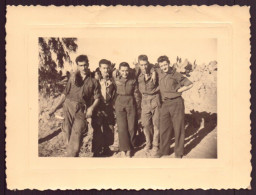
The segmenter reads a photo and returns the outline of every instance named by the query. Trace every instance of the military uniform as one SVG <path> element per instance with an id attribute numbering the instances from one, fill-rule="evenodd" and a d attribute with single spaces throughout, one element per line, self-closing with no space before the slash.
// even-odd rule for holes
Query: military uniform
<path id="1" fill-rule="evenodd" d="M 144 132 L 146 140 L 146 149 L 148 149 L 152 146 L 150 145 L 153 144 L 153 150 L 157 150 L 159 146 L 159 119 L 160 101 L 159 88 L 158 84 L 158 80 L 152 80 L 152 73 L 150 73 L 147 79 L 146 79 L 145 75 L 141 73 L 138 77 L 139 90 L 142 95 L 141 107 L 142 109 L 141 116 L 141 120 L 144 130 Z"/>
<path id="2" fill-rule="evenodd" d="M 135 145 L 135 141 L 136 129 L 135 130 L 136 122 L 135 120 L 136 116 L 136 105 L 135 98 L 134 94 L 137 87 L 137 83 L 135 78 L 131 77 L 131 75 L 129 75 L 127 79 L 124 78 L 118 75 L 114 74 L 113 77 L 116 85 L 117 95 L 115 103 L 115 107 L 117 124 L 118 130 L 120 151 L 128 151 L 132 150 Z"/>
<path id="3" fill-rule="evenodd" d="M 185 111 L 183 98 L 180 96 L 183 94 L 176 91 L 181 87 L 191 85 L 193 83 L 190 81 L 180 73 L 176 72 L 176 69 L 170 69 L 167 74 L 159 70 L 158 72 L 159 74 L 159 80 L 160 92 L 162 100 L 162 104 L 160 112 L 160 153 L 163 155 L 169 155 L 170 149 L 170 144 L 172 132 L 174 131 L 175 139 L 175 146 L 174 151 L 176 157 L 183 157 L 184 147 L 185 132 L 184 125 L 184 113 Z"/>
<path id="4" fill-rule="evenodd" d="M 100 91 L 100 87 L 97 81 L 89 76 L 84 79 L 81 84 L 77 85 L 75 82 L 74 74 L 69 80 L 65 89 L 63 93 L 66 97 L 63 107 L 64 113 L 64 121 L 63 130 L 66 136 L 68 142 L 67 151 L 67 156 L 77 156 L 79 152 L 81 141 L 82 135 L 87 126 L 86 113 L 87 108 L 91 106 L 95 100 L 101 97 Z"/>

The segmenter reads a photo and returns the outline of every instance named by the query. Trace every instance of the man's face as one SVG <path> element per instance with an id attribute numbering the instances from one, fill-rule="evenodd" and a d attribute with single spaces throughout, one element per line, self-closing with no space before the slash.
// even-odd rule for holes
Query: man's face
<path id="1" fill-rule="evenodd" d="M 165 73 L 167 73 L 169 69 L 169 63 L 166 61 L 162 61 L 164 62 L 159 62 L 160 69 Z"/>
<path id="2" fill-rule="evenodd" d="M 77 68 L 80 73 L 84 75 L 88 73 L 89 69 L 89 64 L 84 61 L 79 62 L 77 64 Z"/>
<path id="3" fill-rule="evenodd" d="M 143 74 L 146 74 L 144 73 L 148 72 L 148 61 L 140 60 L 139 61 L 139 66 Z"/>
<path id="4" fill-rule="evenodd" d="M 110 68 L 108 64 L 100 64 L 100 71 L 103 78 L 105 78 L 109 76 L 109 74 Z"/>
<path id="5" fill-rule="evenodd" d="M 129 68 L 124 66 L 121 66 L 119 70 L 121 75 L 123 78 L 127 78 L 129 73 Z"/>

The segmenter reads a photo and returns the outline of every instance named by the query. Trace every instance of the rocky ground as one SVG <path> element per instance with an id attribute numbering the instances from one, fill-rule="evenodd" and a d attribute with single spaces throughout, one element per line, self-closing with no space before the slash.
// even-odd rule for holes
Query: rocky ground
<path id="1" fill-rule="evenodd" d="M 185 101 L 185 114 L 186 112 L 185 123 L 186 134 L 185 139 L 185 153 L 184 158 L 217 158 L 217 69 L 216 62 L 210 62 L 210 64 L 193 67 L 193 70 L 187 75 L 190 80 L 193 81 L 194 85 L 192 89 L 182 94 Z M 62 109 L 57 112 L 54 117 L 47 119 L 47 112 L 57 100 L 58 98 L 49 97 L 47 98 L 39 94 L 39 116 L 38 147 L 39 156 L 44 157 L 49 157 L 47 156 L 55 157 L 64 156 L 65 153 L 66 145 L 63 140 L 61 129 L 63 120 L 58 116 L 63 116 Z M 153 151 L 143 151 L 144 143 L 144 137 L 140 128 L 137 135 L 139 140 L 138 148 L 136 148 L 133 158 L 139 158 L 152 157 Z M 83 140 L 83 144 L 79 154 L 80 157 L 92 157 L 91 146 L 92 133 L 88 131 Z M 107 157 L 120 157 L 120 152 L 115 153 L 110 153 Z M 174 138 L 170 147 L 173 152 L 174 143 Z M 174 157 L 173 153 L 169 157 Z"/>

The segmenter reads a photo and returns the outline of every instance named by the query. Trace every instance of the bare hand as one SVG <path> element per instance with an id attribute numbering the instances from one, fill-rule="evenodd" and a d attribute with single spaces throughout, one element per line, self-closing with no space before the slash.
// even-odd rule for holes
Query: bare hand
<path id="1" fill-rule="evenodd" d="M 48 121 L 49 120 L 55 112 L 55 109 L 51 109 L 48 113 L 47 116 Z"/>
<path id="2" fill-rule="evenodd" d="M 90 106 L 87 110 L 86 114 L 86 118 L 91 118 L 92 116 L 93 110 Z"/>
<path id="3" fill-rule="evenodd" d="M 155 85 L 156 81 L 156 72 L 154 72 L 156 71 L 152 72 L 151 80 L 152 80 Z"/>

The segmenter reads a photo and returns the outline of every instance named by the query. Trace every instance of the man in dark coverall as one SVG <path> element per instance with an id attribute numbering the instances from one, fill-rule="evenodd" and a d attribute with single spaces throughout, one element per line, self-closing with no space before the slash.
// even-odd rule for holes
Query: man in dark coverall
<path id="1" fill-rule="evenodd" d="M 84 131 L 87 127 L 87 118 L 91 118 L 94 110 L 98 103 L 101 96 L 99 83 L 95 79 L 90 77 L 89 64 L 88 59 L 86 55 L 81 55 L 76 58 L 77 70 L 74 75 L 71 76 L 64 91 L 56 105 L 56 106 L 51 109 L 49 113 L 50 117 L 64 102 L 63 111 L 64 109 L 64 118 L 63 131 L 65 135 L 67 143 L 68 143 L 66 156 L 70 157 L 74 157 L 78 155 L 80 147 L 82 135 Z"/>
<path id="2" fill-rule="evenodd" d="M 160 151 L 154 156 L 159 157 L 170 154 L 170 144 L 172 132 L 174 131 L 175 141 L 175 146 L 174 150 L 176 158 L 182 158 L 184 150 L 184 141 L 185 137 L 184 120 L 185 110 L 184 105 L 184 101 L 181 95 L 185 91 L 189 89 L 193 86 L 192 82 L 190 81 L 180 73 L 176 72 L 175 68 L 170 66 L 170 62 L 167 56 L 160 56 L 157 61 L 161 70 L 157 69 L 159 78 L 160 94 L 161 94 L 162 104 L 160 112 Z"/>
<path id="3" fill-rule="evenodd" d="M 138 64 L 141 71 L 141 75 L 140 73 L 138 77 L 139 90 L 142 95 L 141 108 L 142 108 L 141 117 L 142 124 L 146 140 L 146 144 L 145 149 L 147 151 L 153 146 L 153 150 L 154 152 L 158 151 L 159 145 L 159 119 L 160 101 L 159 88 L 158 79 L 152 79 L 154 72 L 150 71 L 153 69 L 153 65 L 148 62 L 148 57 L 145 55 L 140 55 L 138 58 Z"/>
<path id="4" fill-rule="evenodd" d="M 98 110 L 96 118 L 100 124 L 101 126 L 101 138 L 97 142 L 101 142 L 102 148 L 102 155 L 107 155 L 109 152 L 109 148 L 114 142 L 114 128 L 115 122 L 114 109 L 113 105 L 115 99 L 116 89 L 115 85 L 111 76 L 112 76 L 110 71 L 111 63 L 109 60 L 103 59 L 99 61 L 99 69 L 100 73 L 99 78 L 99 82 L 101 87 L 101 91 L 102 97 L 98 106 Z M 118 136 L 116 131 L 115 136 Z M 118 148 L 118 143 L 115 143 L 117 146 Z"/>
<path id="5" fill-rule="evenodd" d="M 118 129 L 119 141 L 119 147 L 122 156 L 131 157 L 131 152 L 135 145 L 135 139 L 136 131 L 135 127 L 136 123 L 135 119 L 136 117 L 136 104 L 135 99 L 137 87 L 137 83 L 136 78 L 132 76 L 129 64 L 125 62 L 121 62 L 119 66 L 119 70 L 113 71 L 113 78 L 115 82 L 117 90 L 117 95 L 115 103 L 115 107 L 117 124 Z"/>

